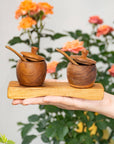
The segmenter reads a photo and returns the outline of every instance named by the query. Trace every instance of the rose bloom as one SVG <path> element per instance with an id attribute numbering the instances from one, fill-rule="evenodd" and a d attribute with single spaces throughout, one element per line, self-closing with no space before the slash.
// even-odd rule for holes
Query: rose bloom
<path id="1" fill-rule="evenodd" d="M 101 25 L 97 30 L 96 36 L 98 37 L 102 35 L 106 35 L 110 33 L 114 30 L 113 28 L 107 25 Z"/>
<path id="2" fill-rule="evenodd" d="M 110 75 L 114 77 L 114 65 L 112 65 L 110 69 L 107 71 L 111 74 Z"/>
<path id="3" fill-rule="evenodd" d="M 73 41 L 65 43 L 65 44 L 61 50 L 64 51 L 68 51 L 78 54 L 79 52 L 80 51 L 81 51 L 86 48 L 83 47 L 83 41 L 75 40 L 73 40 Z"/>
<path id="4" fill-rule="evenodd" d="M 29 12 L 28 11 L 30 12 L 31 11 L 37 11 L 37 7 L 38 8 L 36 3 L 34 2 L 31 1 L 33 0 L 25 0 L 21 2 L 18 9 L 15 14 L 15 18 L 17 19 L 21 16 L 25 15 Z"/>
<path id="5" fill-rule="evenodd" d="M 47 64 L 47 73 L 55 73 L 56 72 L 56 68 L 58 63 L 57 61 L 53 61 Z"/>
<path id="6" fill-rule="evenodd" d="M 22 28 L 25 29 L 32 27 L 32 26 L 37 24 L 36 21 L 31 18 L 31 17 L 28 16 L 23 18 L 22 19 L 19 24 L 18 29 Z"/>
<path id="7" fill-rule="evenodd" d="M 39 9 L 44 12 L 45 15 L 49 14 L 53 14 L 52 8 L 53 10 L 53 8 L 54 7 L 49 4 L 45 2 L 40 2 L 37 4 Z"/>
<path id="8" fill-rule="evenodd" d="M 102 24 L 103 22 L 103 20 L 98 16 L 92 16 L 89 18 L 89 22 L 93 24 Z"/>

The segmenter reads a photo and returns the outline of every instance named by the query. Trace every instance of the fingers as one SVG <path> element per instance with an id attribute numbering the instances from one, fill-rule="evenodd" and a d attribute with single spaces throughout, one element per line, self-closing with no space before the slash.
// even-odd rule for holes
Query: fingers
<path id="1" fill-rule="evenodd" d="M 42 105 L 43 104 L 44 105 L 45 104 L 43 99 L 45 98 L 43 97 L 38 97 L 36 98 L 31 98 L 23 100 L 23 104 L 26 105 L 30 104 L 34 105 L 38 104 Z"/>
<path id="2" fill-rule="evenodd" d="M 73 99 L 68 97 L 54 96 L 48 96 L 44 97 L 44 100 L 45 104 L 52 105 L 54 105 L 63 109 L 76 110 L 77 108 L 74 104 L 74 103 Z"/>
<path id="3" fill-rule="evenodd" d="M 23 100 L 19 99 L 15 100 L 13 100 L 12 103 L 14 105 L 22 104 L 23 102 Z"/>

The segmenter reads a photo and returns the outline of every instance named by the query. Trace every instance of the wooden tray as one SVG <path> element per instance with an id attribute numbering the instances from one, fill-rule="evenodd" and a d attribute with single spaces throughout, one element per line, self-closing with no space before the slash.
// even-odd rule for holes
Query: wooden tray
<path id="1" fill-rule="evenodd" d="M 99 83 L 95 83 L 93 87 L 86 89 L 80 89 L 72 87 L 66 82 L 47 82 L 46 80 L 42 87 L 28 87 L 20 86 L 18 82 L 16 81 L 12 81 L 9 83 L 8 90 L 8 98 L 13 99 L 23 99 L 36 97 L 43 96 L 51 95 L 52 96 L 60 96 L 73 97 L 85 99 L 92 100 L 99 100 L 103 99 L 104 94 L 104 90 L 103 86 Z"/>

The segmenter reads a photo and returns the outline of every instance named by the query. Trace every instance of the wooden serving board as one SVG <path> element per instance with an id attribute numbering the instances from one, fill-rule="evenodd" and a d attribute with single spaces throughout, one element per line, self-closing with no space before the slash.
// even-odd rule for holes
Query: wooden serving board
<path id="1" fill-rule="evenodd" d="M 43 85 L 44 86 L 38 87 L 28 87 L 20 86 L 18 82 L 16 81 L 12 81 L 9 83 L 8 90 L 8 98 L 13 99 L 21 99 L 32 98 L 37 97 L 50 95 L 53 96 L 60 96 L 73 97 L 85 99 L 92 100 L 99 100 L 103 99 L 104 94 L 104 90 L 103 86 L 99 83 L 95 83 L 93 87 L 86 89 L 81 89 L 75 88 L 70 86 L 68 82 L 50 82 L 45 81 Z"/>

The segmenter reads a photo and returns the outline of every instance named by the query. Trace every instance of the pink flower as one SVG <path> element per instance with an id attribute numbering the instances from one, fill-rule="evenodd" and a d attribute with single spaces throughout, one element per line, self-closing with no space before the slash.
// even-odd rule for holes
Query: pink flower
<path id="1" fill-rule="evenodd" d="M 102 24 L 103 22 L 103 20 L 98 16 L 92 16 L 89 18 L 89 22 L 93 24 Z"/>
<path id="2" fill-rule="evenodd" d="M 111 74 L 110 75 L 114 77 L 114 65 L 112 65 L 110 69 L 107 71 Z"/>
<path id="3" fill-rule="evenodd" d="M 110 33 L 114 30 L 113 28 L 107 25 L 101 25 L 97 30 L 96 36 L 98 37 L 102 35 L 106 35 Z"/>
<path id="4" fill-rule="evenodd" d="M 57 61 L 53 61 L 47 64 L 47 73 L 55 73 L 56 72 L 56 68 L 58 63 Z"/>
<path id="5" fill-rule="evenodd" d="M 83 47 L 83 41 L 80 42 L 79 40 L 73 40 L 73 41 L 65 43 L 64 47 L 60 50 L 67 51 L 68 51 L 78 54 L 79 52 L 80 51 L 81 51 L 86 48 Z"/>

